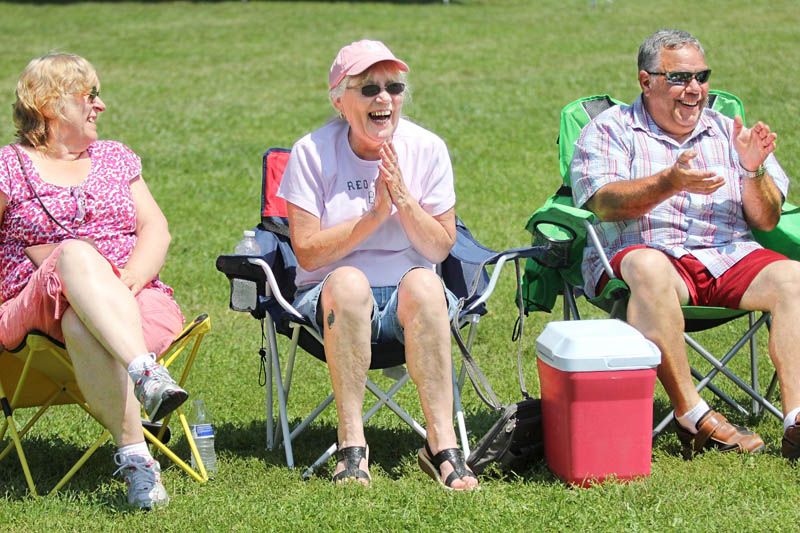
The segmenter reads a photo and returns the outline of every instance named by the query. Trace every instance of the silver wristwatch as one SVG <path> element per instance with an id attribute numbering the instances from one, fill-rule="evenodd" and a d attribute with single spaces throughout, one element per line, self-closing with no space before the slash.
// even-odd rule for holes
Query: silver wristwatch
<path id="1" fill-rule="evenodd" d="M 766 173 L 765 165 L 761 164 L 756 171 L 750 171 L 739 165 L 740 175 L 745 178 L 756 178 L 761 176 Z"/>

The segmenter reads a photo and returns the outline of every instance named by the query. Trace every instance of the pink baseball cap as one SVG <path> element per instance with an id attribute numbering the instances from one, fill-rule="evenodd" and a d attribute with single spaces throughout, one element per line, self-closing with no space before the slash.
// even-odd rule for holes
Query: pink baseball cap
<path id="1" fill-rule="evenodd" d="M 340 49 L 330 69 L 329 77 L 330 89 L 335 88 L 346 75 L 357 75 L 363 72 L 376 63 L 383 61 L 393 61 L 400 70 L 407 72 L 409 69 L 406 63 L 396 58 L 393 54 L 382 42 L 374 40 L 362 40 L 352 43 Z"/>

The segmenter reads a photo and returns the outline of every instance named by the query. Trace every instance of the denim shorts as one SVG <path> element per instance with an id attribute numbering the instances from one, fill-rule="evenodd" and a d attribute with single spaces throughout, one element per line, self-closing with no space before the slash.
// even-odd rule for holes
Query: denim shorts
<path id="1" fill-rule="evenodd" d="M 371 287 L 373 298 L 373 311 L 371 321 L 372 326 L 371 343 L 383 343 L 397 340 L 404 344 L 404 333 L 397 316 L 397 307 L 398 293 L 397 286 L 388 286 L 384 287 Z M 293 305 L 313 326 L 320 335 L 324 337 L 324 328 L 322 328 L 322 308 L 318 304 L 323 285 L 327 279 L 327 275 L 323 281 L 315 285 L 306 285 L 299 288 L 296 293 Z M 446 288 L 442 281 L 442 285 L 448 304 L 448 314 L 451 321 L 457 311 L 458 299 L 453 293 Z M 407 274 L 412 268 L 403 275 Z"/>

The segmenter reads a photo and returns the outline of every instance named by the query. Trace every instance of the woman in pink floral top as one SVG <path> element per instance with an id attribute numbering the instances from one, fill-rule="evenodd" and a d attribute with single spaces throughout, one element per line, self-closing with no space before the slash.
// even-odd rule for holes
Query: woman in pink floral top
<path id="1" fill-rule="evenodd" d="M 37 329 L 64 343 L 74 366 L 78 385 L 93 412 L 110 431 L 120 450 L 114 457 L 128 485 L 128 503 L 143 508 L 161 507 L 170 501 L 161 482 L 159 463 L 151 457 L 142 432 L 139 403 L 143 405 L 150 419 L 158 420 L 179 406 L 188 396 L 155 360 L 181 329 L 183 318 L 169 288 L 158 279 L 170 240 L 167 222 L 141 176 L 141 159 L 122 143 L 97 140 L 96 118 L 106 107 L 99 95 L 100 84 L 93 66 L 83 58 L 68 54 L 52 54 L 29 62 L 17 84 L 14 118 L 19 142 L 0 149 L 0 348 L 20 346 L 29 330 Z M 38 268 L 28 256 L 26 248 L 50 244 L 45 248 Z"/>

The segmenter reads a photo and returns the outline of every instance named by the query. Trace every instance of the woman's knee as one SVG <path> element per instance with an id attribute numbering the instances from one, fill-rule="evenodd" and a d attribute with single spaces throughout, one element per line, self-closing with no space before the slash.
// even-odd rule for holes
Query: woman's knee
<path id="1" fill-rule="evenodd" d="M 398 312 L 402 313 L 402 309 L 410 309 L 415 312 L 422 311 L 438 314 L 447 311 L 447 303 L 441 278 L 433 271 L 422 268 L 417 268 L 408 272 L 402 279 L 398 288 Z"/>
<path id="2" fill-rule="evenodd" d="M 319 303 L 325 308 L 356 312 L 362 312 L 368 309 L 370 313 L 372 309 L 372 294 L 369 282 L 364 273 L 355 267 L 340 267 L 333 271 L 328 277 L 323 286 Z"/>
<path id="3" fill-rule="evenodd" d="M 73 272 L 84 275 L 89 275 L 93 271 L 100 267 L 108 267 L 110 270 L 110 265 L 100 254 L 95 247 L 85 241 L 76 239 L 67 240 L 62 246 L 56 264 L 56 270 L 61 275 L 68 274 Z"/>

